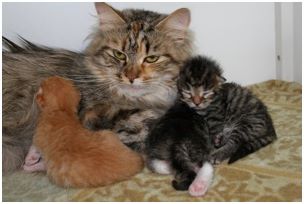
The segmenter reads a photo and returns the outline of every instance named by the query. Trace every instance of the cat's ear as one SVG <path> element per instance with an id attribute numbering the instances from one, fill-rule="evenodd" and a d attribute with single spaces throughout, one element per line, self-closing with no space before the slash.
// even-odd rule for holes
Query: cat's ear
<path id="1" fill-rule="evenodd" d="M 220 85 L 226 82 L 226 78 L 225 78 L 222 76 L 217 75 L 216 78 L 218 84 Z"/>
<path id="2" fill-rule="evenodd" d="M 40 87 L 36 95 L 36 101 L 38 105 L 42 108 L 44 107 L 45 101 L 43 93 L 43 89 Z"/>
<path id="3" fill-rule="evenodd" d="M 170 35 L 171 36 L 176 38 L 177 39 L 184 39 L 186 34 L 186 32 L 189 26 L 191 18 L 190 11 L 189 9 L 185 8 L 180 8 L 172 13 L 156 25 L 156 28 L 160 30 L 168 32 Z"/>
<path id="4" fill-rule="evenodd" d="M 99 25 L 101 30 L 105 31 L 110 30 L 114 28 L 117 28 L 117 26 L 121 26 L 125 24 L 126 23 L 122 17 L 122 14 L 118 11 L 113 8 L 109 5 L 103 2 L 97 2 L 96 1 L 95 6 L 99 19 Z"/>

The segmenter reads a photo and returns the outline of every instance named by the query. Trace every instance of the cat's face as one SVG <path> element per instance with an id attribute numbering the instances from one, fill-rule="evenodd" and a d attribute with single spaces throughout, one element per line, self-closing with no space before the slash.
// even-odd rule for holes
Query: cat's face
<path id="1" fill-rule="evenodd" d="M 99 14 L 100 22 L 99 29 L 95 34 L 91 43 L 86 51 L 89 58 L 90 66 L 94 74 L 100 77 L 100 81 L 105 84 L 116 93 L 131 97 L 139 97 L 149 94 L 154 94 L 161 89 L 166 90 L 177 77 L 182 63 L 191 54 L 191 45 L 187 28 L 190 21 L 189 9 L 180 9 L 167 16 L 153 12 L 138 10 L 130 10 L 118 11 L 103 3 L 96 3 L 96 9 Z"/>
<path id="2" fill-rule="evenodd" d="M 196 109 L 203 109 L 207 107 L 212 101 L 215 95 L 217 90 L 220 86 L 225 80 L 221 75 L 221 71 L 217 64 L 213 61 L 207 58 L 198 56 L 190 59 L 185 63 L 184 67 L 181 72 L 178 82 L 178 89 L 180 94 L 181 100 L 188 104 L 189 107 Z"/>

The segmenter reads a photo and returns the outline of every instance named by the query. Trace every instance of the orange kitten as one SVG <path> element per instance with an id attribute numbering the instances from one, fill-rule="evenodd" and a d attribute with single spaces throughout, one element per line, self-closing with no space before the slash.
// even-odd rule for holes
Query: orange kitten
<path id="1" fill-rule="evenodd" d="M 43 81 L 36 98 L 36 100 L 41 110 L 38 126 L 35 135 L 34 134 L 32 152 L 35 147 L 41 152 L 44 161 L 38 164 L 46 168 L 47 174 L 52 181 L 58 185 L 65 187 L 88 187 L 101 186 L 128 179 L 129 178 L 142 170 L 143 166 L 143 162 L 142 157 L 125 146 L 113 132 L 107 130 L 95 132 L 85 129 L 81 124 L 77 115 L 77 107 L 80 99 L 80 95 L 71 82 L 59 77 L 51 77 Z"/>

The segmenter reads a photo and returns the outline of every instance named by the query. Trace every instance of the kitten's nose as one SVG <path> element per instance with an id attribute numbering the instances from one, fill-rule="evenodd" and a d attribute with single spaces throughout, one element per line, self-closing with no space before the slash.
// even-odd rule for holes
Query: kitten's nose
<path id="1" fill-rule="evenodd" d="M 202 97 L 198 96 L 192 96 L 192 100 L 193 102 L 196 106 L 200 105 L 202 101 Z"/>

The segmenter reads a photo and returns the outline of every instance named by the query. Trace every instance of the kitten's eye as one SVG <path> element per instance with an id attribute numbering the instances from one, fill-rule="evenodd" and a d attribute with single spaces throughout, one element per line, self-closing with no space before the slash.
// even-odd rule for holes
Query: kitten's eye
<path id="1" fill-rule="evenodd" d="M 187 90 L 182 90 L 182 93 L 183 97 L 187 98 L 191 98 L 191 92 Z"/>
<path id="2" fill-rule="evenodd" d="M 210 91 L 206 92 L 203 94 L 204 98 L 207 98 L 213 95 L 215 93 L 213 91 Z"/>
<path id="3" fill-rule="evenodd" d="M 159 57 L 160 56 L 152 55 L 147 57 L 143 60 L 148 63 L 153 63 L 157 61 L 158 61 Z"/>
<path id="4" fill-rule="evenodd" d="M 113 50 L 113 54 L 117 59 L 122 60 L 126 60 L 126 58 L 127 58 L 125 54 L 117 50 Z"/>

